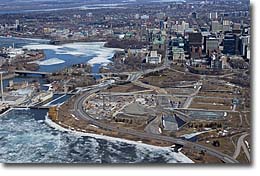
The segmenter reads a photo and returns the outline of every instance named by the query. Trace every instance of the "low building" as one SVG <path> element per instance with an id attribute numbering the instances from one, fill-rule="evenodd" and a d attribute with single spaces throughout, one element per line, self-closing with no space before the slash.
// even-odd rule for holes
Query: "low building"
<path id="1" fill-rule="evenodd" d="M 185 61 L 185 57 L 184 50 L 183 48 L 174 47 L 172 48 L 173 58 L 173 62 L 181 62 Z"/>
<path id="2" fill-rule="evenodd" d="M 163 57 L 159 54 L 157 54 L 157 51 L 151 51 L 148 55 L 147 57 L 146 55 L 146 63 L 155 64 L 160 64 L 162 62 L 161 58 Z"/>

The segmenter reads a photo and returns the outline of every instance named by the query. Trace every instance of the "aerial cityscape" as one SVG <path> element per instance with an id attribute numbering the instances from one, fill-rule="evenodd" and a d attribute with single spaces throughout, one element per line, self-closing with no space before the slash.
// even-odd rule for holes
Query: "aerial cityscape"
<path id="1" fill-rule="evenodd" d="M 249 0 L 25 0 L 2 0 L 0 4 L 0 77 L 1 81 L 0 106 L 0 163 L 146 163 L 161 163 L 230 164 L 251 164 L 251 158 L 251 71 L 251 17 Z"/>

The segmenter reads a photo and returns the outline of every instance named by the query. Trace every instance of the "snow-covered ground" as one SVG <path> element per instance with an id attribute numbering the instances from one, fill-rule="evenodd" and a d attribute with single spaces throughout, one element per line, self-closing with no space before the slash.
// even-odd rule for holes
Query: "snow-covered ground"
<path id="1" fill-rule="evenodd" d="M 201 134 L 203 134 L 208 132 L 210 131 L 201 131 L 203 132 L 198 132 L 187 134 L 182 135 L 181 137 L 184 137 L 186 139 L 190 139 Z"/>

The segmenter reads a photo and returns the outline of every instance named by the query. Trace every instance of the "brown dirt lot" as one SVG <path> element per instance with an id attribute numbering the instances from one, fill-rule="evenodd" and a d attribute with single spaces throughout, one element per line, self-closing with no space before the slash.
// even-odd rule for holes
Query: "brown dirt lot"
<path id="1" fill-rule="evenodd" d="M 140 91 L 149 90 L 132 84 L 130 83 L 128 84 L 118 86 L 114 86 L 111 88 L 103 91 L 106 92 L 131 92 Z"/>

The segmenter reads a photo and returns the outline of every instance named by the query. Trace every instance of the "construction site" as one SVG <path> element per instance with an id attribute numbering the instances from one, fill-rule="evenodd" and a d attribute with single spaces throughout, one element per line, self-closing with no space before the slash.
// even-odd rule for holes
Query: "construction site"
<path id="1" fill-rule="evenodd" d="M 244 98 L 244 89 L 218 78 L 193 75 L 189 75 L 189 73 L 166 69 L 166 70 L 146 75 L 135 81 L 117 85 L 113 84 L 104 89 L 92 93 L 85 97 L 83 105 L 83 111 L 90 117 L 99 123 L 111 125 L 116 129 L 125 129 L 148 134 L 165 136 L 182 139 L 190 142 L 194 142 L 228 154 L 232 155 L 240 161 L 245 163 L 250 161 L 250 156 L 246 153 L 235 154 L 238 147 L 236 144 L 238 139 L 236 136 L 243 134 L 247 134 L 250 127 L 249 113 Z M 122 134 L 104 129 L 94 124 L 90 121 L 81 119 L 75 115 L 73 105 L 77 99 L 77 94 L 61 106 L 50 110 L 49 115 L 54 121 L 67 128 L 78 131 L 95 133 L 112 136 L 123 136 L 128 139 L 149 143 L 154 145 L 167 146 L 174 145 L 171 143 L 150 139 L 144 140 L 134 136 Z M 197 162 L 219 162 L 205 154 L 198 153 L 183 148 L 183 152 Z M 170 82 L 171 77 L 180 78 L 182 79 Z"/>

